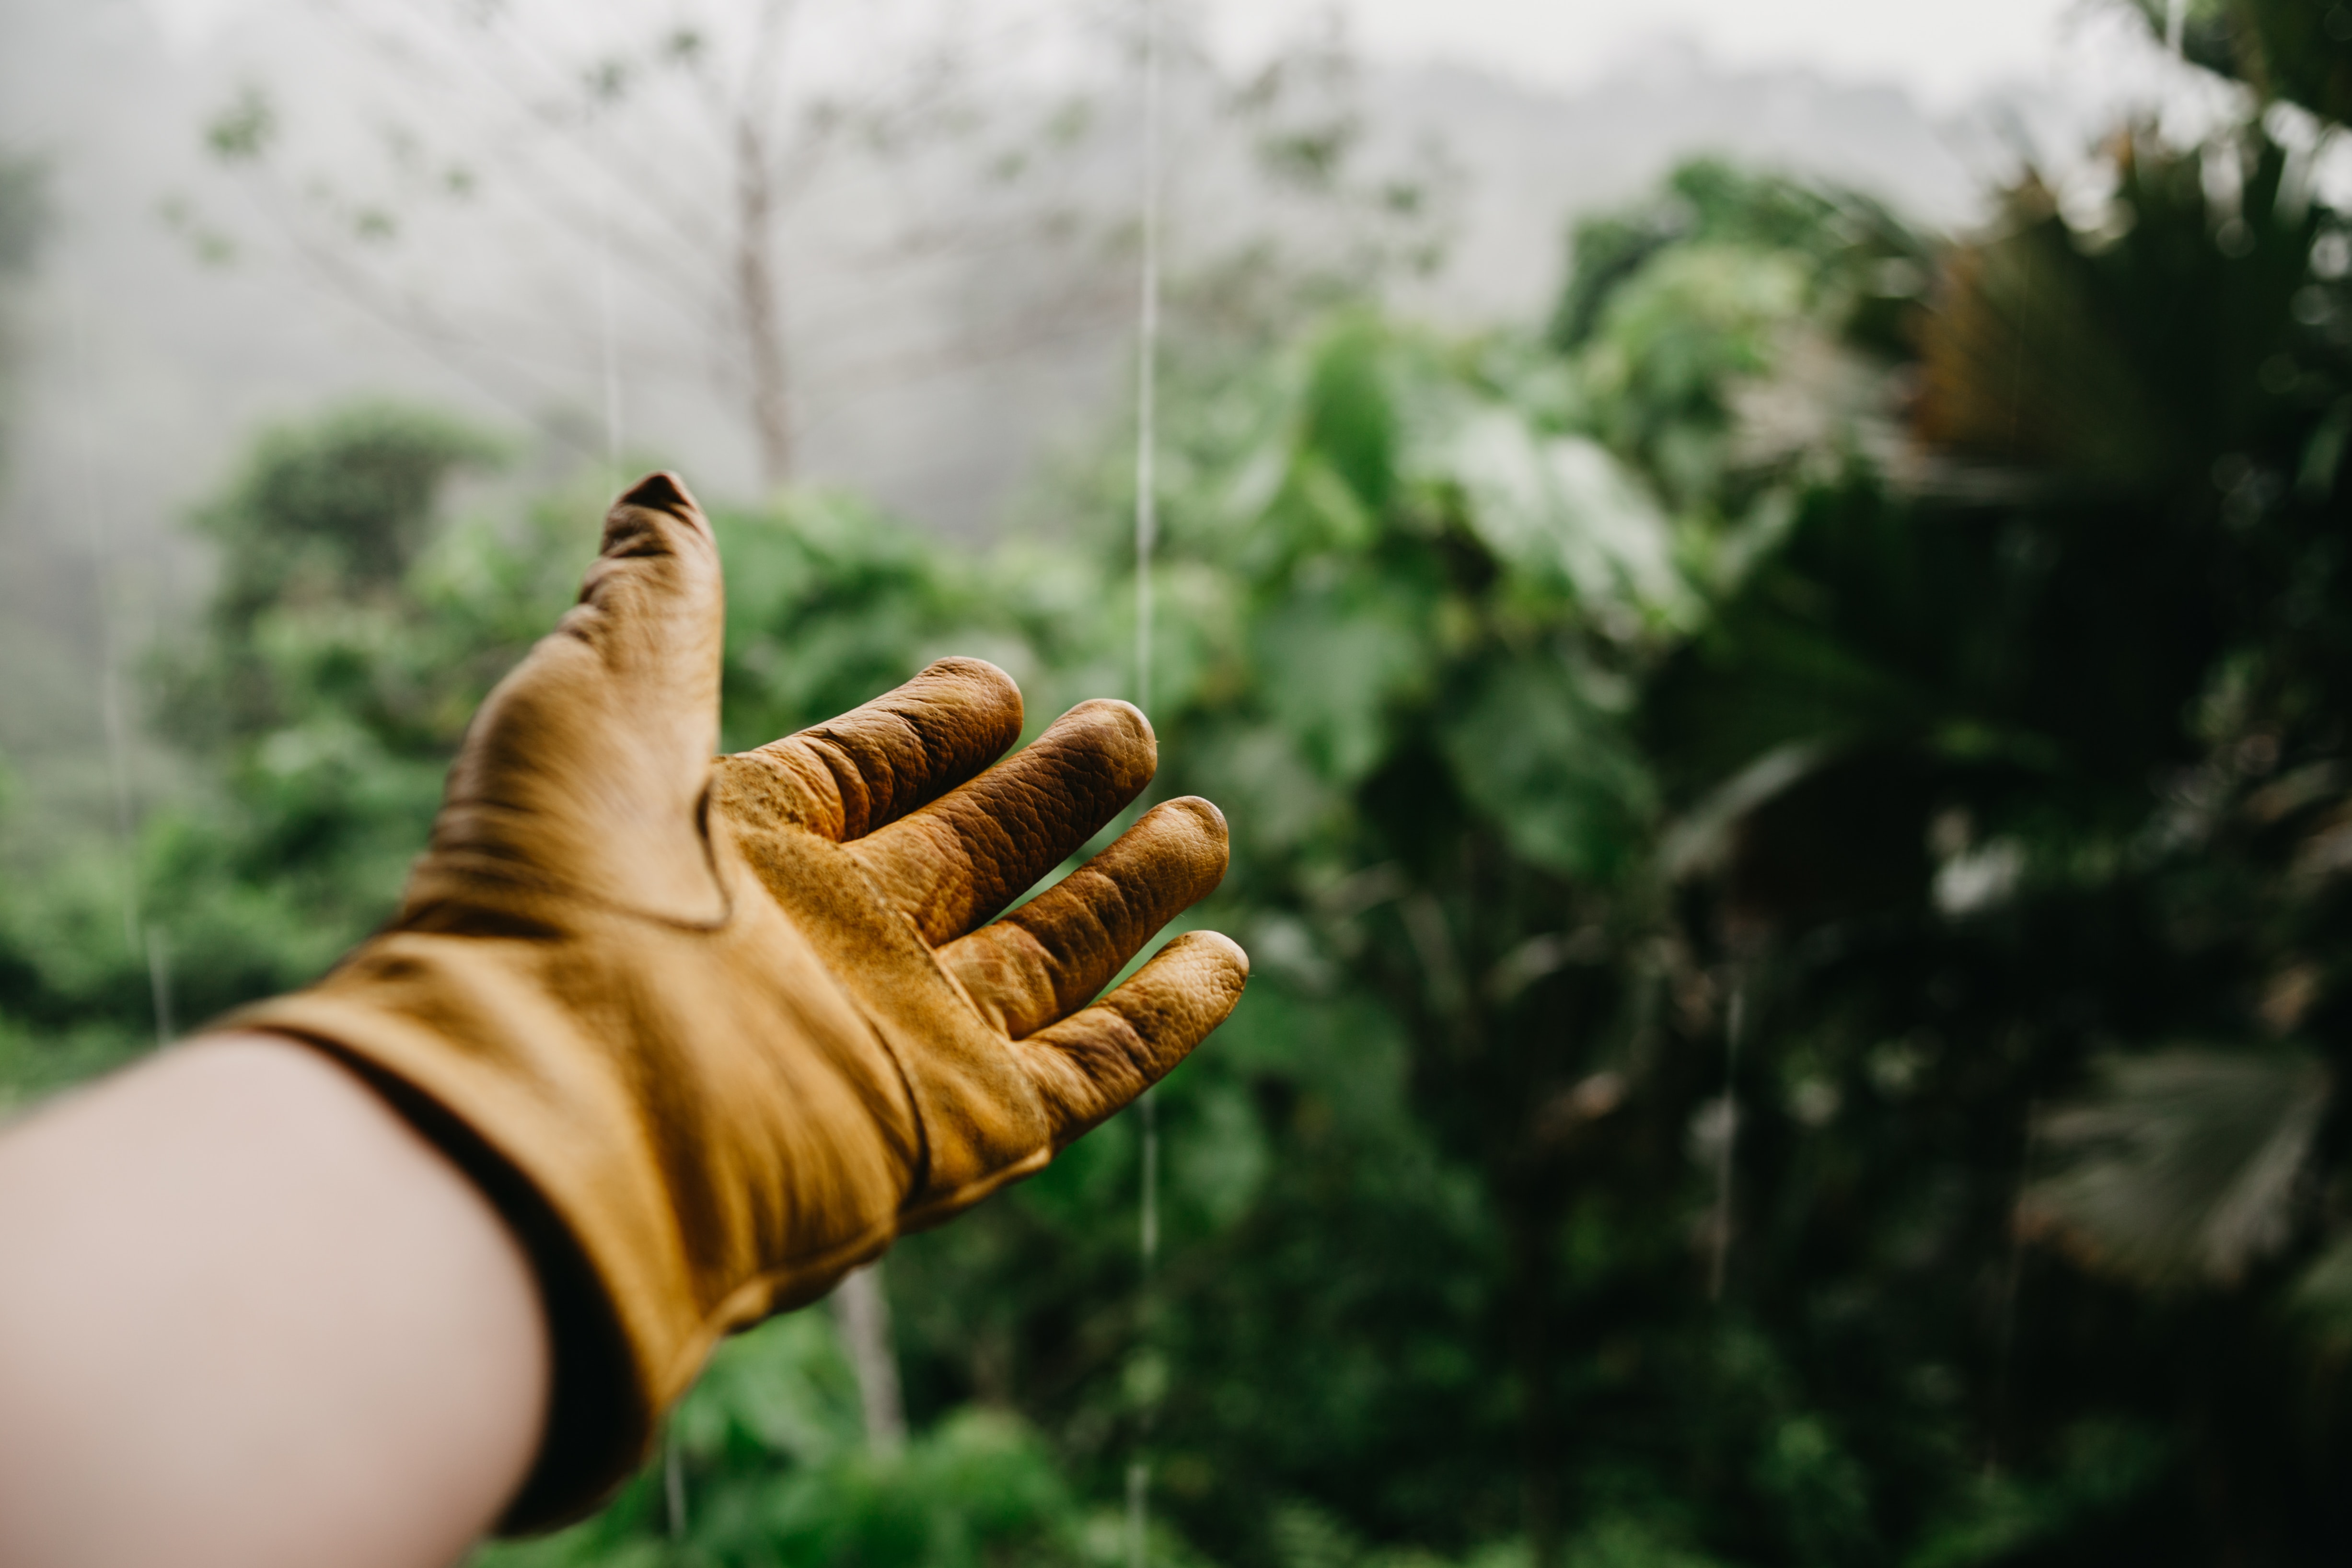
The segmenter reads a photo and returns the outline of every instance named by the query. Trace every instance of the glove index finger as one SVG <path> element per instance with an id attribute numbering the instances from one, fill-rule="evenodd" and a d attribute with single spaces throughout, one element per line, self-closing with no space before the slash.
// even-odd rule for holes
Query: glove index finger
<path id="1" fill-rule="evenodd" d="M 983 771 L 1018 740 L 1024 712 L 1019 688 L 1005 672 L 982 658 L 951 658 L 937 660 L 903 685 L 839 717 L 721 761 L 721 795 L 751 820 L 788 820 L 836 842 L 859 838 L 923 806 Z"/>
<path id="2" fill-rule="evenodd" d="M 1150 784 L 1156 768 L 1156 741 L 1146 717 L 1127 702 L 1096 699 L 1071 709 L 1026 748 L 929 805 L 876 833 L 854 850 L 885 896 L 913 920 L 925 940 L 936 945 L 953 940 L 994 916 L 1113 818 Z"/>

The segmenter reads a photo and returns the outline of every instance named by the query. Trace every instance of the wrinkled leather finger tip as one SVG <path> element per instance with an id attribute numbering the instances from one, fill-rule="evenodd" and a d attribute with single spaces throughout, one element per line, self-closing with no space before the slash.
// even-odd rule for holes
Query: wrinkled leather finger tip
<path id="1" fill-rule="evenodd" d="M 1148 878 L 1159 896 L 1179 900 L 1168 907 L 1170 914 L 1205 897 L 1221 884 L 1231 864 L 1230 837 L 1223 817 L 1212 804 L 1198 797 L 1182 797 L 1152 806 L 1121 840 L 1119 859 L 1136 854 L 1141 862 L 1133 873 Z"/>
<path id="2" fill-rule="evenodd" d="M 621 496 L 615 505 L 633 506 L 667 511 L 684 520 L 700 521 L 700 508 L 677 475 L 667 470 L 656 470 L 642 479 L 631 489 Z"/>
<path id="3" fill-rule="evenodd" d="M 1187 795 L 1165 802 L 1148 815 L 1180 812 L 1192 817 L 1202 832 L 1222 848 L 1230 842 L 1230 825 L 1220 808 L 1203 796 Z"/>
<path id="4" fill-rule="evenodd" d="M 1157 735 L 1145 714 L 1132 704 L 1118 699 L 1092 699 L 1076 705 L 1056 720 L 1041 740 L 1078 746 L 1115 761 L 1122 784 L 1139 793 L 1157 773 Z"/>
<path id="5" fill-rule="evenodd" d="M 1021 690 L 1013 677 L 1000 667 L 986 659 L 966 655 L 950 655 L 933 660 L 921 670 L 917 679 L 930 679 L 967 685 L 979 692 L 1019 701 Z"/>
<path id="6" fill-rule="evenodd" d="M 1251 961 L 1247 952 L 1237 942 L 1219 931 L 1202 930 L 1186 933 L 1171 945 L 1181 944 L 1196 952 L 1200 958 L 1221 962 L 1232 971 L 1236 986 L 1246 982 L 1251 971 Z"/>
<path id="7" fill-rule="evenodd" d="M 1056 728 L 1066 725 L 1083 725 L 1129 736 L 1156 748 L 1156 733 L 1147 716 L 1132 703 L 1115 698 L 1094 698 L 1079 702 L 1065 712 L 1055 723 Z"/>
<path id="8" fill-rule="evenodd" d="M 999 752 L 1017 740 L 1025 714 L 1024 701 L 1017 683 L 1009 673 L 988 660 L 968 656 L 947 656 L 927 665 L 908 685 L 925 702 L 951 704 L 956 710 L 985 727 Z"/>

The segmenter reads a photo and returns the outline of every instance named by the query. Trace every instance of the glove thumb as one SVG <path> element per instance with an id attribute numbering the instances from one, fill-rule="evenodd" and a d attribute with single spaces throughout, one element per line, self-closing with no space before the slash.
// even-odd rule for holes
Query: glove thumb
<path id="1" fill-rule="evenodd" d="M 701 812 L 718 735 L 724 617 L 723 583 L 713 533 L 701 510 L 677 476 L 656 471 L 620 498 L 606 516 L 601 555 L 585 575 L 579 602 L 484 701 L 451 772 L 430 855 L 409 889 L 410 913 L 436 897 L 435 868 L 558 890 L 670 921 L 699 925 L 722 920 L 727 903 L 711 870 Z"/>

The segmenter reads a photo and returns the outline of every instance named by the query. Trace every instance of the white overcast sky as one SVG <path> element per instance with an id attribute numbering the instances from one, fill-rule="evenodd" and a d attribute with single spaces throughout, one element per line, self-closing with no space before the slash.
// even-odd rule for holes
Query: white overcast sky
<path id="1" fill-rule="evenodd" d="M 2057 68 L 2064 42 L 2085 12 L 2110 8 L 2116 0 L 1206 0 L 1213 35 L 1223 48 L 1245 58 L 1334 9 L 1343 12 L 1359 49 L 1376 63 L 1448 61 L 1491 70 L 1534 86 L 1582 87 L 1662 37 L 1686 39 L 1719 68 L 1802 67 L 1847 81 L 1902 85 L 1932 110 L 1949 110 L 1996 86 L 2046 80 Z M 255 5 L 257 0 L 144 0 L 167 34 L 179 42 L 194 42 Z"/>
<path id="2" fill-rule="evenodd" d="M 1656 37 L 1685 37 L 1718 66 L 1803 66 L 1843 80 L 1896 82 L 1933 108 L 1954 108 L 1989 87 L 2045 79 L 2095 0 L 1344 0 L 1343 8 L 1360 50 L 1377 61 L 1455 61 L 1548 87 L 1581 87 Z M 1225 0 L 1215 8 L 1218 34 L 1247 50 L 1329 8 L 1325 0 Z"/>
<path id="3" fill-rule="evenodd" d="M 1352 34 L 1362 54 L 1377 61 L 1453 60 L 1538 85 L 1584 86 L 1655 38 L 1678 37 L 1697 46 L 1716 65 L 1738 68 L 1801 66 L 1841 79 L 1900 84 L 1933 109 L 1951 109 L 1993 86 L 2047 79 L 2087 12 L 2101 9 L 2096 0 L 1343 0 Z M 1222 0 L 1215 9 L 1217 33 L 1232 45 L 1247 51 L 1329 9 L 1327 0 Z"/>

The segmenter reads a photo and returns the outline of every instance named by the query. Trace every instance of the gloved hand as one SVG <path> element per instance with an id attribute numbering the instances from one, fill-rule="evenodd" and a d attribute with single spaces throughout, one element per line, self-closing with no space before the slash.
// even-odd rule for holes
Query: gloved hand
<path id="1" fill-rule="evenodd" d="M 1143 716 L 1123 702 L 1082 703 L 1017 754 L 992 767 L 1022 728 L 1018 689 L 992 665 L 951 658 L 836 721 L 714 763 L 723 627 L 720 567 L 709 524 L 676 479 L 656 473 L 615 504 L 580 602 L 484 702 L 449 776 L 444 807 L 395 920 L 311 990 L 260 1005 L 226 1021 L 312 1041 L 373 1080 L 490 1192 L 535 1253 L 556 1346 L 556 1398 L 539 1465 L 506 1521 L 519 1529 L 583 1512 L 640 1458 L 661 1411 L 690 1384 L 717 1337 L 819 1295 L 906 1230 L 938 1222 L 1028 1173 L 1162 1076 L 1232 1010 L 1248 972 L 1241 949 L 1212 932 L 1180 937 L 1108 997 L 1092 999 L 1160 925 L 1217 885 L 1228 854 L 1223 816 L 1198 798 L 1164 803 L 1086 866 L 1010 916 L 984 924 L 1115 816 L 1152 777 L 1156 742 Z"/>

